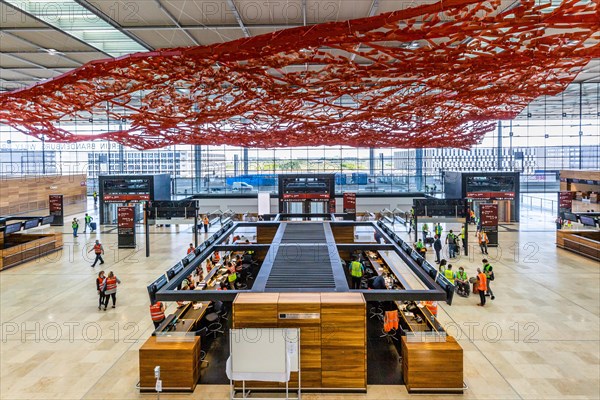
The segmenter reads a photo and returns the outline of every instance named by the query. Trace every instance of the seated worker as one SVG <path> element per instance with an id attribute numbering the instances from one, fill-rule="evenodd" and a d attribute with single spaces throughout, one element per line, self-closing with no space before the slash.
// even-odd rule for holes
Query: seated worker
<path id="1" fill-rule="evenodd" d="M 446 259 L 442 259 L 440 262 L 438 269 L 439 273 L 443 274 L 446 269 L 447 261 Z"/>
<path id="2" fill-rule="evenodd" d="M 227 266 L 228 275 L 227 278 L 227 282 L 229 283 L 229 287 L 231 290 L 235 290 L 235 283 L 237 279 L 236 265 L 234 262 L 230 262 Z"/>
<path id="3" fill-rule="evenodd" d="M 253 255 L 254 253 L 254 251 L 252 250 L 248 250 L 247 249 L 246 254 Z M 247 239 L 246 238 L 245 244 L 249 244 L 247 245 L 251 244 L 249 240 Z"/>
<path id="4" fill-rule="evenodd" d="M 417 251 L 424 257 L 425 257 L 427 250 L 424 245 L 421 239 L 418 239 L 418 241 L 414 246 Z"/>
<path id="5" fill-rule="evenodd" d="M 206 259 L 206 269 L 207 273 L 211 271 L 212 270 L 214 266 L 211 260 L 210 259 Z"/>
<path id="6" fill-rule="evenodd" d="M 221 259 L 221 257 L 219 253 L 219 251 L 215 251 L 213 255 L 212 260 L 214 263 L 215 264 L 219 263 Z"/>
<path id="7" fill-rule="evenodd" d="M 457 286 L 457 293 L 462 296 L 464 297 L 468 297 L 470 293 L 469 281 L 468 280 L 467 273 L 465 272 L 463 267 L 461 266 L 457 272 L 455 281 Z"/>
<path id="8" fill-rule="evenodd" d="M 192 276 L 190 273 L 182 282 L 182 290 L 185 290 L 184 287 L 187 287 L 187 290 L 194 290 L 195 286 L 194 281 L 192 278 Z"/>
<path id="9" fill-rule="evenodd" d="M 454 284 L 456 276 L 456 275 L 452 269 L 452 264 L 448 264 L 448 265 L 443 274 L 446 278 L 451 284 Z"/>
<path id="10" fill-rule="evenodd" d="M 387 275 L 383 274 L 369 279 L 368 286 L 372 289 L 387 289 L 385 279 L 386 276 Z"/>

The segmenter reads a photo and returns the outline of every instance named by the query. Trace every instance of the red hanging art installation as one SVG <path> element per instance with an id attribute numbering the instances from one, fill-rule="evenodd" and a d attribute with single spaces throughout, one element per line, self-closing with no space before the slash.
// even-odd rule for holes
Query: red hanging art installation
<path id="1" fill-rule="evenodd" d="M 494 128 L 497 120 L 514 118 L 529 102 L 542 95 L 555 95 L 563 91 L 589 61 L 600 56 L 600 1 L 565 0 L 556 5 L 523 0 L 510 3 L 498 1 L 449 0 L 360 19 L 294 28 L 213 45 L 155 51 L 95 61 L 46 82 L 0 95 L 0 122 L 48 142 L 71 142 L 106 139 L 137 149 L 151 149 L 175 144 L 228 145 L 252 147 L 276 147 L 337 145 L 364 147 L 452 147 L 468 149 Z M 75 133 L 75 125 L 108 117 L 111 125 L 105 132 L 84 135 Z"/>

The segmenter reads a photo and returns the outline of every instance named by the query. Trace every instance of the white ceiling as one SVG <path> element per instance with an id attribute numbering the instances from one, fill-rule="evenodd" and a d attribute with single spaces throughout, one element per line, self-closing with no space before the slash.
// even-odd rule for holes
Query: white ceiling
<path id="1" fill-rule="evenodd" d="M 0 91 L 19 89 L 61 74 L 90 61 L 130 53 L 132 49 L 150 50 L 173 47 L 204 45 L 226 42 L 246 36 L 253 36 L 291 27 L 359 18 L 435 1 L 355 0 L 143 0 L 0 0 Z M 533 118 L 560 117 L 565 113 L 571 116 L 579 115 L 579 83 L 585 83 L 582 87 L 582 114 L 598 117 L 600 74 L 600 59 L 594 59 L 579 75 L 565 93 L 553 98 L 538 99 L 528 108 Z M 55 49 L 58 53 L 50 54 L 42 49 Z M 512 5 L 512 1 L 503 1 L 505 7 Z"/>

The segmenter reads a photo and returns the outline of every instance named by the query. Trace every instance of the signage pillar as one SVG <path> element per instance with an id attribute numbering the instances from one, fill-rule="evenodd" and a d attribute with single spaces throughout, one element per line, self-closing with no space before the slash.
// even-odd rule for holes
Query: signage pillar
<path id="1" fill-rule="evenodd" d="M 343 219 L 356 220 L 356 192 L 343 192 L 343 212 L 349 215 Z"/>
<path id="2" fill-rule="evenodd" d="M 135 225 L 135 207 L 127 206 L 118 207 L 117 211 L 118 225 L 118 248 L 136 248 Z"/>
<path id="3" fill-rule="evenodd" d="M 558 216 L 560 216 L 565 212 L 571 212 L 572 210 L 572 203 L 575 193 L 576 192 L 566 191 L 560 191 L 558 194 L 558 208 L 557 212 Z"/>
<path id="4" fill-rule="evenodd" d="M 64 226 L 64 210 L 63 195 L 49 195 L 49 214 L 53 216 L 53 220 L 50 225 L 53 226 Z"/>
<path id="5" fill-rule="evenodd" d="M 489 240 L 488 247 L 498 247 L 498 205 L 491 203 L 481 203 L 480 206 L 480 217 L 481 229 L 486 232 Z"/>

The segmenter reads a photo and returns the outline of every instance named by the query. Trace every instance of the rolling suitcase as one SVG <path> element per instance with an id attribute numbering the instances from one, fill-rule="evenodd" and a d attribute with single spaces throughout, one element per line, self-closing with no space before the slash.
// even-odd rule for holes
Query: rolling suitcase
<path id="1" fill-rule="evenodd" d="M 96 230 L 97 226 L 96 222 L 92 222 L 91 221 L 90 226 L 92 232 Z"/>

